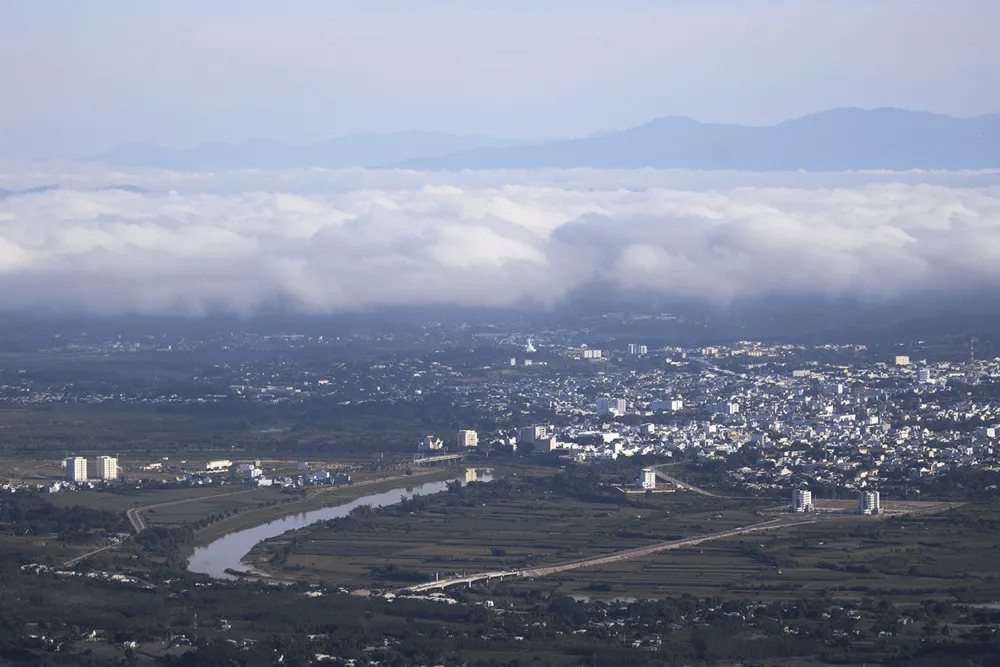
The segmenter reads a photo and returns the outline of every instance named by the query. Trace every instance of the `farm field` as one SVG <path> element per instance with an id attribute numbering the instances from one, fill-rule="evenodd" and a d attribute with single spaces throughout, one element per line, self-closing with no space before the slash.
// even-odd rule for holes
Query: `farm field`
<path id="1" fill-rule="evenodd" d="M 598 501 L 545 489 L 545 477 L 491 485 L 474 485 L 438 496 L 411 501 L 382 512 L 367 512 L 271 540 L 256 549 L 251 559 L 256 567 L 270 567 L 284 575 L 335 582 L 364 582 L 375 587 L 396 576 L 423 582 L 436 573 L 443 577 L 457 573 L 538 566 L 748 525 L 762 520 L 752 506 L 685 494 L 651 494 L 629 504 L 618 491 Z"/>
<path id="2" fill-rule="evenodd" d="M 898 604 L 914 604 L 930 598 L 980 602 L 1000 599 L 1000 505 L 973 503 L 957 506 L 912 503 L 893 507 L 913 514 L 878 517 L 822 515 L 816 523 L 715 541 L 615 563 L 569 571 L 534 580 L 510 579 L 489 584 L 490 593 L 526 594 L 529 590 L 584 598 L 650 598 L 688 594 L 768 601 L 819 597 L 848 600 L 880 595 Z M 281 575 L 330 583 L 391 587 L 474 572 L 535 567 L 758 523 L 762 520 L 757 508 L 745 502 L 680 493 L 632 497 L 632 503 L 615 504 L 612 498 L 586 499 L 546 489 L 542 478 L 496 493 L 475 486 L 378 512 L 362 513 L 268 541 L 251 553 L 253 565 Z"/>

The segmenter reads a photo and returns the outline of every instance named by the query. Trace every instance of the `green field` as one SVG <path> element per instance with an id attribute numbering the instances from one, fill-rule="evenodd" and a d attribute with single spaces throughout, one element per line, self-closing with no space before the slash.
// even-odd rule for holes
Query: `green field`
<path id="1" fill-rule="evenodd" d="M 481 485 L 313 527 L 269 541 L 255 549 L 253 563 L 284 575 L 330 583 L 385 587 L 474 572 L 535 567 L 759 523 L 763 518 L 751 503 L 681 493 L 634 496 L 616 503 L 611 495 L 593 499 L 546 488 L 546 478 L 503 482 L 505 491 Z M 659 598 L 684 594 L 759 600 L 796 599 L 806 597 L 849 599 L 880 596 L 905 605 L 931 598 L 973 601 L 1000 601 L 1000 505 L 972 503 L 941 511 L 888 517 L 827 516 L 817 523 L 736 537 L 604 565 L 555 574 L 535 580 L 510 580 L 489 585 L 495 590 L 513 593 L 543 590 L 549 594 L 599 598 Z"/>
<path id="2" fill-rule="evenodd" d="M 610 490 L 598 501 L 546 489 L 546 479 L 501 481 L 502 488 L 480 485 L 411 502 L 395 508 L 313 528 L 267 542 L 256 550 L 254 561 L 300 577 L 379 585 L 379 569 L 389 567 L 427 576 L 487 570 L 522 568 L 569 560 L 752 524 L 762 520 L 752 506 L 682 493 L 642 495 L 630 502 L 620 492 Z"/>
<path id="3" fill-rule="evenodd" d="M 172 525 L 189 522 L 228 511 L 255 508 L 264 503 L 289 497 L 276 489 L 226 485 L 221 487 L 200 487 L 147 490 L 125 494 L 91 491 L 56 493 L 46 497 L 51 503 L 61 506 L 79 505 L 90 508 L 115 512 L 124 512 L 129 509 L 164 503 L 178 503 L 158 508 L 150 509 L 144 515 L 148 524 Z"/>

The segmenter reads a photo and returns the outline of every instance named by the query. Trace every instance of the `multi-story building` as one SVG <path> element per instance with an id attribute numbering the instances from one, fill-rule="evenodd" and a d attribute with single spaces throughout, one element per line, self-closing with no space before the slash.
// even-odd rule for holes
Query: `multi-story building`
<path id="1" fill-rule="evenodd" d="M 596 409 L 599 415 L 614 415 L 616 416 L 625 414 L 627 407 L 625 399 L 619 398 L 611 398 L 603 397 L 596 400 Z"/>
<path id="2" fill-rule="evenodd" d="M 439 451 L 443 449 L 444 445 L 443 441 L 435 436 L 428 434 L 418 447 L 418 450 L 423 451 Z"/>
<path id="3" fill-rule="evenodd" d="M 66 459 L 66 480 L 72 482 L 81 482 L 88 480 L 87 458 L 76 456 Z"/>
<path id="4" fill-rule="evenodd" d="M 463 429 L 458 431 L 457 444 L 459 448 L 476 448 L 478 445 L 478 433 L 474 430 Z"/>
<path id="5" fill-rule="evenodd" d="M 656 474 L 654 468 L 643 468 L 637 480 L 637 486 L 641 489 L 655 489 L 656 483 Z"/>
<path id="6" fill-rule="evenodd" d="M 117 457 L 107 456 L 98 456 L 96 460 L 96 475 L 99 479 L 106 480 L 114 480 L 118 478 L 118 462 Z"/>
<path id="7" fill-rule="evenodd" d="M 894 359 L 895 365 L 900 366 L 905 366 L 910 364 L 909 356 L 903 355 L 897 355 Z"/>
<path id="8" fill-rule="evenodd" d="M 859 495 L 858 513 L 864 515 L 877 515 L 881 513 L 880 502 L 880 495 L 878 491 L 868 490 L 862 490 Z"/>
<path id="9" fill-rule="evenodd" d="M 923 383 L 930 383 L 933 381 L 931 371 L 928 369 L 919 369 L 918 372 L 918 382 Z"/>
<path id="10" fill-rule="evenodd" d="M 518 430 L 517 440 L 521 443 L 529 442 L 534 443 L 544 439 L 548 433 L 548 427 L 543 425 L 541 426 L 537 425 L 533 426 L 523 427 Z"/>
<path id="11" fill-rule="evenodd" d="M 793 491 L 792 506 L 793 512 L 812 512 L 814 508 L 813 503 L 812 495 L 810 491 L 805 489 L 796 489 Z"/>

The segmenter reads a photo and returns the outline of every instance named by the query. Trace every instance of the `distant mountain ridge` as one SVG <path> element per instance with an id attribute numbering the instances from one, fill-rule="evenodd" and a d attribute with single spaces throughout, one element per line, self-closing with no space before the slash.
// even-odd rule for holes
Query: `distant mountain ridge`
<path id="1" fill-rule="evenodd" d="M 184 170 L 204 170 L 245 168 L 270 169 L 305 167 L 341 168 L 346 167 L 373 167 L 406 160 L 432 158 L 475 149 L 512 145 L 504 140 L 474 135 L 460 136 L 431 132 L 409 131 L 383 135 L 363 134 L 342 137 L 307 146 L 294 146 L 267 139 L 253 139 L 234 144 L 219 142 L 203 143 L 192 149 L 172 150 L 149 143 L 128 144 L 103 153 L 85 158 L 86 162 L 100 162 L 114 166 L 160 168 Z"/>
<path id="2" fill-rule="evenodd" d="M 1000 167 L 1000 113 L 968 118 L 892 108 L 873 109 L 841 108 L 808 115 L 770 126 L 750 126 L 704 123 L 685 117 L 667 116 L 624 130 L 599 132 L 583 138 L 522 144 L 480 136 L 459 136 L 430 132 L 410 131 L 384 135 L 353 135 L 307 146 L 291 146 L 273 140 L 255 139 L 233 144 L 212 141 L 187 150 L 172 150 L 146 143 L 126 145 L 87 159 L 115 166 L 199 170 L 248 168 L 271 169 L 302 167 L 358 167 L 427 170 L 575 168 L 634 168 L 765 171 L 821 171 L 934 169 L 938 170 L 989 169 Z"/>
<path id="3" fill-rule="evenodd" d="M 771 126 L 745 126 L 701 123 L 690 118 L 669 116 L 629 129 L 582 138 L 503 148 L 482 148 L 437 158 L 404 161 L 391 166 L 431 170 L 573 168 L 679 168 L 705 170 L 785 171 L 792 170 L 820 171 L 939 169 L 943 170 L 1000 168 L 1000 113 L 963 119 L 943 115 L 890 108 L 874 109 L 842 108 L 813 114 Z"/>

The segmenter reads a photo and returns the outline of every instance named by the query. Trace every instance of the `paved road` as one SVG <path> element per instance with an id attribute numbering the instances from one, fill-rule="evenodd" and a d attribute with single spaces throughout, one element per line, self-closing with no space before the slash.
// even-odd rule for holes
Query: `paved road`
<path id="1" fill-rule="evenodd" d="M 477 573 L 470 575 L 461 575 L 400 589 L 399 593 L 414 593 L 440 589 L 450 586 L 513 577 L 536 578 L 570 570 L 607 564 L 649 555 L 663 551 L 684 548 L 715 540 L 728 538 L 753 532 L 778 529 L 817 522 L 818 518 L 799 519 L 779 518 L 752 525 L 684 539 L 654 544 L 643 547 L 609 553 L 604 555 L 543 567 L 518 570 L 507 570 Z"/>
<path id="2" fill-rule="evenodd" d="M 143 515 L 150 510 L 170 506 L 195 502 L 222 497 L 232 496 L 247 493 L 254 490 L 253 487 L 232 492 L 202 496 L 148 505 L 127 510 L 126 514 L 129 521 L 136 533 L 140 532 L 145 529 L 146 525 Z"/>
<path id="3" fill-rule="evenodd" d="M 675 485 L 678 489 L 690 491 L 703 496 L 717 498 L 721 498 L 721 496 L 687 483 L 683 482 L 664 472 L 660 469 L 661 465 L 654 468 L 657 477 L 662 480 Z"/>
<path id="4" fill-rule="evenodd" d="M 71 567 L 83 560 L 106 550 L 119 546 L 120 542 L 115 542 L 67 561 L 62 565 L 65 567 Z"/>

